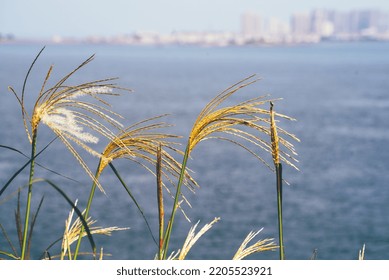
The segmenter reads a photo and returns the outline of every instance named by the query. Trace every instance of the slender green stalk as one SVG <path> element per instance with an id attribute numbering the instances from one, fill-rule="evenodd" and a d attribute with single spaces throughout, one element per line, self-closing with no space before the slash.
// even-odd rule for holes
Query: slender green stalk
<path id="1" fill-rule="evenodd" d="M 184 180 L 186 167 L 188 158 L 189 158 L 190 148 L 190 141 L 189 141 L 186 148 L 181 168 L 181 171 L 177 186 L 174 202 L 172 208 L 172 210 L 169 221 L 166 231 L 164 239 L 163 254 L 163 259 L 166 259 L 169 244 L 173 225 L 176 212 L 177 209 L 179 205 L 179 198 L 181 194 L 181 188 Z"/>
<path id="2" fill-rule="evenodd" d="M 163 249 L 164 227 L 164 208 L 163 195 L 162 174 L 161 175 L 162 171 L 161 165 L 162 161 L 161 144 L 158 148 L 157 153 L 157 162 L 156 166 L 157 182 L 157 198 L 158 206 L 159 228 L 159 242 L 158 259 L 162 261 L 163 253 Z"/>
<path id="3" fill-rule="evenodd" d="M 87 220 L 91 206 L 92 202 L 95 192 L 97 185 L 96 183 L 98 179 L 98 171 L 100 167 L 101 161 L 100 159 L 97 169 L 96 174 L 95 176 L 96 180 L 93 180 L 93 182 L 89 196 L 86 209 L 84 215 L 84 219 Z M 73 257 L 74 260 L 76 260 L 78 255 L 80 246 L 81 244 L 82 236 L 84 232 L 85 229 L 84 226 L 82 226 L 80 231 L 79 238 L 78 238 L 75 250 Z"/>
<path id="4" fill-rule="evenodd" d="M 36 147 L 37 133 L 37 129 L 35 129 L 32 134 L 33 135 L 32 140 L 31 160 L 30 164 L 29 183 L 27 198 L 26 208 L 25 219 L 23 237 L 22 244 L 21 259 L 24 260 L 26 256 L 27 239 L 28 233 L 29 221 L 31 206 L 32 195 L 32 191 L 34 172 Z"/>
<path id="5" fill-rule="evenodd" d="M 282 212 L 282 165 L 280 162 L 280 158 L 279 139 L 277 131 L 277 128 L 275 120 L 275 113 L 273 109 L 274 104 L 270 101 L 270 123 L 271 137 L 272 155 L 275 167 L 276 175 L 277 204 L 278 220 L 279 241 L 280 255 L 280 261 L 285 259 L 283 239 L 283 235 Z"/>
<path id="6" fill-rule="evenodd" d="M 282 212 L 282 165 L 283 164 L 280 163 L 276 164 L 276 171 L 277 195 L 277 199 L 278 219 L 279 241 L 280 256 L 280 260 L 284 260 L 285 258 L 284 248 L 283 237 L 283 233 Z"/>

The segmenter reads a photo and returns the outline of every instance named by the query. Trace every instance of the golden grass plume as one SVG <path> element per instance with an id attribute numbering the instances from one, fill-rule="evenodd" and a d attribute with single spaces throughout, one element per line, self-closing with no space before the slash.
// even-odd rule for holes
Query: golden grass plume
<path id="1" fill-rule="evenodd" d="M 74 209 L 72 209 L 69 214 L 65 222 L 65 228 L 62 240 L 61 251 L 60 259 L 64 259 L 66 255 L 68 255 L 71 260 L 71 251 L 70 246 L 80 238 L 80 233 L 83 226 L 81 221 L 79 217 L 73 221 Z M 105 228 L 93 226 L 97 221 L 91 219 L 91 217 L 87 217 L 86 221 L 92 235 L 95 234 L 102 235 L 111 236 L 112 232 L 117 231 L 128 230 L 129 228 L 109 227 Z M 81 238 L 86 236 L 87 234 L 84 230 L 81 237 Z"/>
<path id="2" fill-rule="evenodd" d="M 188 253 L 193 246 L 198 240 L 201 236 L 205 234 L 214 224 L 220 220 L 220 218 L 216 217 L 213 221 L 203 226 L 199 232 L 195 234 L 195 231 L 199 223 L 198 221 L 194 226 L 192 226 L 183 245 L 178 256 L 178 260 L 184 260 L 186 257 Z"/>
<path id="3" fill-rule="evenodd" d="M 99 142 L 99 136 L 112 140 L 115 135 L 111 129 L 121 129 L 122 126 L 118 119 L 123 118 L 110 109 L 110 104 L 104 100 L 104 96 L 118 96 L 119 94 L 112 91 L 116 89 L 130 91 L 119 87 L 112 82 L 117 78 L 110 78 L 83 83 L 75 85 L 65 85 L 65 82 L 79 70 L 88 64 L 94 59 L 94 54 L 48 89 L 46 87 L 54 67 L 50 66 L 32 110 L 31 117 L 27 110 L 25 102 L 25 85 L 29 74 L 32 67 L 42 51 L 42 50 L 32 64 L 26 77 L 21 96 L 20 97 L 12 87 L 9 87 L 17 99 L 20 105 L 25 129 L 30 143 L 36 136 L 39 125 L 43 123 L 49 127 L 65 145 L 77 160 L 86 172 L 97 184 L 102 191 L 102 188 L 89 168 L 73 145 L 73 143 L 95 156 L 99 157 L 102 156 L 89 145 Z"/>
<path id="4" fill-rule="evenodd" d="M 211 229 L 214 224 L 220 220 L 220 217 L 215 217 L 211 222 L 206 224 L 202 227 L 198 233 L 195 233 L 197 227 L 199 223 L 199 221 L 194 225 L 191 227 L 181 249 L 180 249 L 176 252 L 174 251 L 169 255 L 168 260 L 184 260 L 192 247 L 199 239 L 201 237 L 210 229 Z"/>
<path id="5" fill-rule="evenodd" d="M 250 242 L 262 231 L 262 229 L 260 230 L 256 232 L 250 232 L 242 243 L 240 247 L 238 249 L 233 258 L 233 260 L 241 260 L 252 254 L 260 252 L 276 250 L 279 247 L 274 243 L 272 238 L 260 240 L 248 247 L 247 247 Z"/>
<path id="6" fill-rule="evenodd" d="M 289 120 L 294 120 L 293 118 L 261 108 L 261 106 L 268 104 L 270 102 L 275 102 L 277 99 L 268 99 L 264 96 L 250 99 L 232 106 L 220 107 L 223 102 L 239 90 L 258 81 L 254 75 L 242 80 L 223 91 L 206 105 L 197 118 L 190 133 L 188 144 L 188 149 L 189 153 L 193 150 L 198 143 L 205 140 L 214 138 L 229 141 L 245 149 L 271 169 L 270 165 L 256 152 L 248 147 L 247 143 L 253 144 L 257 147 L 271 154 L 272 152 L 272 142 L 265 139 L 271 138 L 271 131 L 269 128 L 270 120 L 269 116 L 278 117 Z M 292 143 L 287 140 L 286 136 L 298 142 L 299 140 L 296 136 L 278 127 L 278 132 L 282 135 L 278 137 L 280 143 L 285 149 L 280 152 L 280 159 L 292 167 L 297 168 L 293 162 L 297 162 L 295 157 L 297 154 Z M 247 129 L 254 130 L 251 132 Z M 243 144 L 240 140 L 244 140 Z M 267 137 L 261 137 L 263 135 Z"/>
<path id="7" fill-rule="evenodd" d="M 102 153 L 102 157 L 98 172 L 98 176 L 105 169 L 108 164 L 114 160 L 124 158 L 132 161 L 140 165 L 153 175 L 157 176 L 153 168 L 157 165 L 158 151 L 160 148 L 160 165 L 161 175 L 170 182 L 172 186 L 176 186 L 174 180 L 179 177 L 182 167 L 168 151 L 174 152 L 182 155 L 184 153 L 176 147 L 179 144 L 173 141 L 178 138 L 178 136 L 157 131 L 168 127 L 171 125 L 159 120 L 166 115 L 161 115 L 138 122 L 122 130 L 115 138 L 111 140 Z M 189 173 L 189 169 L 185 171 L 185 184 L 192 192 L 198 185 Z M 162 181 L 162 183 L 170 194 L 172 193 L 167 186 Z M 185 200 L 188 204 L 189 202 Z"/>

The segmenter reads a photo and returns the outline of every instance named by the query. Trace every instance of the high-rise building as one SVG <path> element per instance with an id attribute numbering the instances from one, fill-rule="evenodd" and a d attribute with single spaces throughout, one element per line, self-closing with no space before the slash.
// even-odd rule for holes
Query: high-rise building
<path id="1" fill-rule="evenodd" d="M 265 33 L 266 35 L 275 36 L 279 36 L 281 37 L 287 35 L 290 31 L 289 25 L 277 18 L 273 17 L 271 18 L 269 18 L 266 22 L 265 29 Z"/>
<path id="2" fill-rule="evenodd" d="M 341 11 L 321 9 L 316 9 L 309 12 L 300 13 L 296 13 L 291 16 L 289 25 L 274 17 L 264 20 L 257 14 L 251 12 L 241 15 L 241 31 L 243 40 L 267 42 L 317 42 L 323 39 L 348 40 L 370 39 L 389 40 L 389 14 L 378 10 L 363 10 Z"/>
<path id="3" fill-rule="evenodd" d="M 389 33 L 389 13 L 387 12 L 379 12 L 379 13 L 376 20 L 377 28 L 377 29 L 379 33 Z"/>
<path id="4" fill-rule="evenodd" d="M 261 16 L 258 14 L 250 12 L 247 12 L 241 15 L 241 33 L 247 38 L 257 38 L 261 36 L 262 32 L 263 25 Z"/>
<path id="5" fill-rule="evenodd" d="M 291 20 L 290 27 L 291 25 L 291 32 L 295 35 L 306 35 L 310 33 L 311 33 L 311 23 L 310 14 L 308 13 L 297 13 L 292 15 Z"/>
<path id="6" fill-rule="evenodd" d="M 339 35 L 349 34 L 351 32 L 350 21 L 350 13 L 348 12 L 346 12 L 332 11 L 331 16 L 331 18 L 330 18 L 333 23 L 334 27 L 334 34 Z"/>
<path id="7" fill-rule="evenodd" d="M 331 16 L 331 12 L 326 10 L 318 9 L 317 10 L 313 10 L 311 14 L 311 24 L 312 32 L 322 37 L 327 37 L 333 35 L 334 31 L 334 25 L 330 18 Z"/>

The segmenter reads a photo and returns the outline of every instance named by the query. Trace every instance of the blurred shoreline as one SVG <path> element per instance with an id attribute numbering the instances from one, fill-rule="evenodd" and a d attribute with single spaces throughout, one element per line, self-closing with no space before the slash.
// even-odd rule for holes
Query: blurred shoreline
<path id="1" fill-rule="evenodd" d="M 351 42 L 389 42 L 389 34 L 383 34 L 378 36 L 353 35 L 349 35 L 342 37 L 321 37 L 317 35 L 295 36 L 269 37 L 257 38 L 245 37 L 245 36 L 227 32 L 214 33 L 206 32 L 187 32 L 173 33 L 169 35 L 162 35 L 155 33 L 144 32 L 146 33 L 135 33 L 131 35 L 124 35 L 111 37 L 95 36 L 80 38 L 53 36 L 55 37 L 47 39 L 17 38 L 10 36 L 0 39 L 0 45 L 9 44 L 7 45 L 20 44 L 41 44 L 50 45 L 54 44 L 61 45 L 94 44 L 120 45 L 141 46 L 162 46 L 177 45 L 221 47 L 230 46 L 260 46 L 314 44 L 330 42 L 346 43 Z"/>

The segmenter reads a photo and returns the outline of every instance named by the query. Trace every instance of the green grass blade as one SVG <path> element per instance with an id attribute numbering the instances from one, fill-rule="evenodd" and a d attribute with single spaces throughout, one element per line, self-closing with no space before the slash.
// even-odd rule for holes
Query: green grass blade
<path id="1" fill-rule="evenodd" d="M 35 162 L 36 165 L 54 174 L 59 176 L 77 183 L 81 183 L 80 182 L 72 178 L 62 174 L 56 171 L 46 167 L 37 162 Z M 8 149 L 12 151 L 16 152 L 24 156 L 24 157 L 28 158 L 30 157 L 21 151 L 15 148 L 9 146 L 3 145 L 0 144 L 0 148 Z M 50 144 L 55 141 L 58 137 L 55 137 L 50 143 Z"/>
<path id="2" fill-rule="evenodd" d="M 80 183 L 74 179 L 60 173 L 44 166 L 36 162 L 35 164 L 40 167 L 50 172 L 59 176 L 77 183 Z M 10 149 L 8 150 L 14 151 L 22 155 L 27 158 L 29 158 L 30 157 L 21 151 L 15 148 L 9 146 L 3 145 L 0 144 L 0 148 Z M 50 144 L 55 141 L 58 137 L 55 137 L 50 143 Z"/>
<path id="3" fill-rule="evenodd" d="M 118 178 L 122 185 L 125 189 L 127 193 L 135 204 L 143 218 L 145 222 L 149 232 L 155 244 L 158 246 L 158 244 L 153 234 L 150 226 L 144 213 L 142 209 L 128 187 L 127 186 L 124 181 L 121 177 L 119 173 L 112 163 L 109 163 L 109 165 L 113 171 L 117 178 Z"/>
<path id="4" fill-rule="evenodd" d="M 30 160 L 24 164 L 17 172 L 15 172 L 7 182 L 0 191 L 0 197 L 3 193 L 8 187 L 12 182 L 24 169 L 25 168 L 30 164 L 31 160 Z"/>
<path id="5" fill-rule="evenodd" d="M 0 249 L 0 255 L 4 255 L 16 260 L 20 258 L 15 255 L 4 251 L 2 251 Z"/>
<path id="6" fill-rule="evenodd" d="M 44 200 L 44 197 L 41 198 L 43 199 L 41 199 L 36 212 L 33 215 L 32 219 L 29 233 L 27 241 L 27 255 L 29 258 L 31 246 L 32 242 L 31 243 L 34 228 L 37 218 Z"/>
<path id="7" fill-rule="evenodd" d="M 42 254 L 41 253 L 40 259 L 44 259 L 46 255 L 50 255 L 49 250 L 55 245 L 59 242 L 63 240 L 63 237 L 61 237 L 59 238 L 53 242 L 46 248 Z"/>
<path id="8" fill-rule="evenodd" d="M 8 149 L 12 151 L 16 152 L 26 157 L 28 157 L 28 156 L 19 150 L 15 148 L 5 145 L 1 145 L 0 143 L 0 148 Z"/>
<path id="9" fill-rule="evenodd" d="M 41 54 L 45 48 L 45 45 L 39 52 L 35 58 L 30 66 L 30 67 L 26 75 L 23 83 L 22 92 L 22 102 L 24 99 L 25 90 L 28 78 L 34 65 Z"/>
<path id="10" fill-rule="evenodd" d="M 32 160 L 34 160 L 50 146 L 57 138 L 57 137 L 51 141 L 40 151 L 32 158 L 29 159 L 19 170 L 15 172 L 7 182 L 2 188 L 0 191 L 0 197 L 3 193 L 17 176 L 30 164 Z M 6 146 L 12 150 L 19 151 L 15 149 L 7 146 L 2 145 L 4 149 Z"/>
<path id="11" fill-rule="evenodd" d="M 6 231 L 2 224 L 0 224 L 0 228 L 4 237 L 11 248 L 13 252 L 13 255 L 16 256 L 17 256 L 17 253 L 15 248 Z"/>
<path id="12" fill-rule="evenodd" d="M 76 180 L 60 173 L 44 166 L 36 162 L 35 164 L 40 167 L 50 172 L 59 176 L 77 183 L 81 183 Z M 16 152 L 22 155 L 27 158 L 29 158 L 29 156 L 28 156 L 24 153 L 19 150 L 9 146 L 3 145 L 0 144 L 0 148 L 3 148 L 11 150 Z M 59 137 L 56 137 L 52 140 L 54 141 Z"/>
<path id="13" fill-rule="evenodd" d="M 93 256 L 96 257 L 96 246 L 93 238 L 88 225 L 82 214 L 82 213 L 78 208 L 72 201 L 62 190 L 62 189 L 55 184 L 49 180 L 45 179 L 36 179 L 35 178 L 34 183 L 43 182 L 45 182 L 50 186 L 56 190 L 68 203 L 74 210 L 80 219 L 83 226 L 87 234 L 87 236 L 93 252 Z"/>

